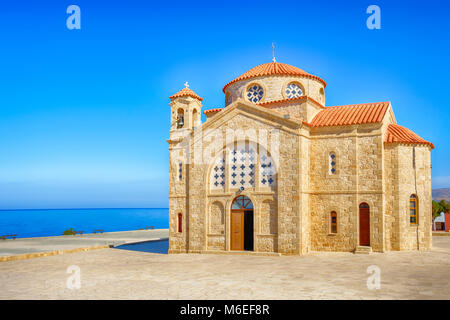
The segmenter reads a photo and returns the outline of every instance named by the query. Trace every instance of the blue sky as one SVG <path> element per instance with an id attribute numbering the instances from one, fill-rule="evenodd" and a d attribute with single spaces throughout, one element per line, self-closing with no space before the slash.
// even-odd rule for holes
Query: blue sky
<path id="1" fill-rule="evenodd" d="M 448 1 L 257 1 L 106 1 L 42 1 L 0 0 L 0 208 L 153 207 L 167 207 L 168 165 L 169 96 L 182 88 L 186 80 L 203 99 L 204 109 L 224 106 L 223 85 L 254 66 L 271 61 L 271 43 L 275 41 L 277 61 L 294 65 L 323 78 L 328 84 L 326 91 L 327 106 L 391 100 L 398 123 L 411 129 L 437 146 L 432 153 L 433 188 L 450 187 L 450 157 L 448 119 L 450 58 Z M 381 7 L 381 30 L 368 30 L 366 9 L 371 3 Z M 81 30 L 68 30 L 66 7 L 76 3 L 81 9 Z"/>

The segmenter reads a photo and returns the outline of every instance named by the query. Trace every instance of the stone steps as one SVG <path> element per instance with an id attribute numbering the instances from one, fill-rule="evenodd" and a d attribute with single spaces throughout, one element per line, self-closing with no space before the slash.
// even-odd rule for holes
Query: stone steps
<path id="1" fill-rule="evenodd" d="M 372 248 L 369 246 L 357 246 L 357 247 L 354 252 L 356 254 L 370 254 L 372 252 Z"/>

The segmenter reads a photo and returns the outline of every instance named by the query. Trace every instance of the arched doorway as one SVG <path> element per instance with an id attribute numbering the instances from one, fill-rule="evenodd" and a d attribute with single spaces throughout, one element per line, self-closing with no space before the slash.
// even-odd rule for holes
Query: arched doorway
<path id="1" fill-rule="evenodd" d="M 253 215 L 253 204 L 251 200 L 246 196 L 241 195 L 234 199 L 231 208 L 231 250 L 237 250 L 241 251 L 244 250 L 253 251 L 254 242 L 253 237 L 254 216 Z"/>
<path id="2" fill-rule="evenodd" d="M 370 209 L 368 204 L 366 203 L 361 203 L 359 206 L 359 222 L 360 228 L 359 232 L 360 238 L 359 245 L 362 246 L 370 246 Z"/>

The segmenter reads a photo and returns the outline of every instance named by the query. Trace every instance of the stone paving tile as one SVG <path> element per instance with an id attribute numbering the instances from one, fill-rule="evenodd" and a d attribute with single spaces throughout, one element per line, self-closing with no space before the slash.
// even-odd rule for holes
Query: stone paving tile
<path id="1" fill-rule="evenodd" d="M 433 250 L 426 252 L 391 252 L 382 254 L 356 255 L 349 253 L 315 253 L 305 256 L 285 256 L 281 257 L 197 254 L 162 255 L 142 252 L 113 249 L 107 249 L 0 263 L 0 299 L 450 299 L 450 237 L 435 237 Z M 67 289 L 66 282 L 69 275 L 66 271 L 69 265 L 78 265 L 81 271 L 81 289 L 73 290 Z M 377 265 L 381 271 L 381 288 L 377 290 L 368 290 L 366 282 L 369 275 L 366 271 L 369 265 Z"/>

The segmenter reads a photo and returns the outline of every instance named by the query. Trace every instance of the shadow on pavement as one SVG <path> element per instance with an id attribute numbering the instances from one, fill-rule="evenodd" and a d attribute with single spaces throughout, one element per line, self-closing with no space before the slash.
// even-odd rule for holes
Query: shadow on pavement
<path id="1" fill-rule="evenodd" d="M 121 245 L 113 248 L 117 249 L 128 250 L 144 252 L 153 253 L 164 254 L 168 254 L 169 243 L 169 239 L 163 239 L 161 240 L 157 240 L 147 241 L 129 244 L 128 244 Z"/>

